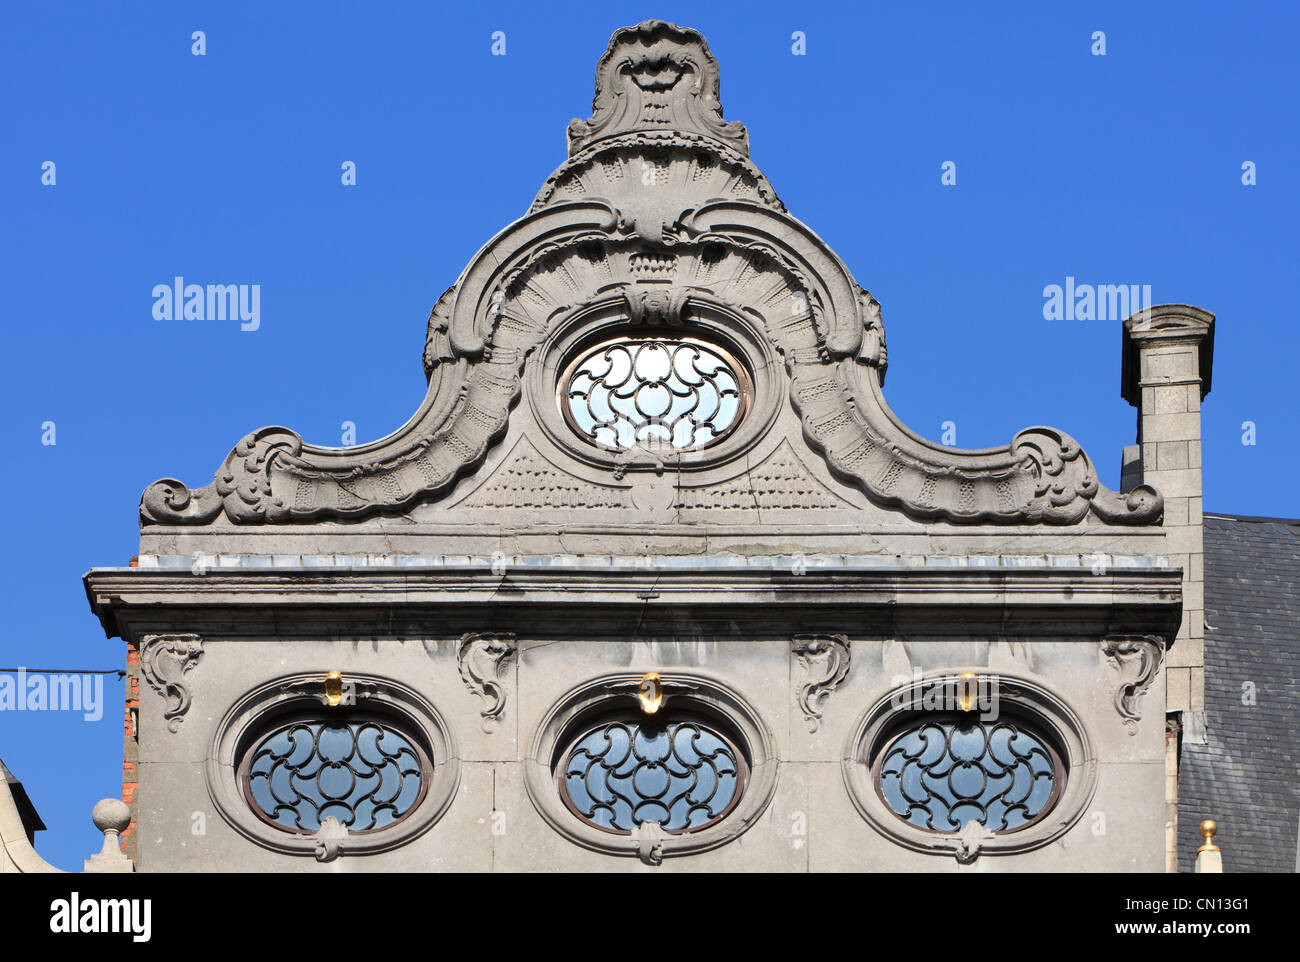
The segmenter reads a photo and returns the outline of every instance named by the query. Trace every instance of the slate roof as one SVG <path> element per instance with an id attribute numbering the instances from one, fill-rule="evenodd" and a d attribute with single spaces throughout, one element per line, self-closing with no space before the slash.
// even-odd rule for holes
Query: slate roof
<path id="1" fill-rule="evenodd" d="M 1206 745 L 1183 741 L 1180 776 L 1178 849 L 1180 871 L 1190 871 L 1201 839 L 1197 829 L 1203 818 L 1215 818 L 1220 825 L 1216 842 L 1223 850 L 1225 872 L 1295 872 L 1299 864 L 1297 831 L 1300 826 L 1300 639 L 1300 520 L 1205 514 L 1204 518 L 1205 578 L 1205 701 Z M 1247 697 L 1253 685 L 1254 704 Z"/>

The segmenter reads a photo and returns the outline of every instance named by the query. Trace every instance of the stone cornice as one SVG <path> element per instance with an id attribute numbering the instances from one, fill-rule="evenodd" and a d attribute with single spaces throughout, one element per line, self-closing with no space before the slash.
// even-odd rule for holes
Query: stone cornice
<path id="1" fill-rule="evenodd" d="M 93 569 L 84 579 L 89 600 L 109 635 L 130 637 L 163 620 L 203 630 L 196 622 L 213 619 L 229 633 L 312 631 L 284 613 L 333 625 L 354 616 L 374 634 L 378 609 L 386 628 L 398 634 L 415 624 L 451 624 L 457 615 L 490 610 L 495 630 L 512 626 L 495 623 L 518 616 L 524 629 L 535 629 L 551 614 L 571 634 L 574 609 L 581 609 L 584 625 L 598 616 L 644 618 L 647 613 L 689 610 L 700 613 L 701 623 L 718 616 L 725 622 L 777 622 L 776 611 L 860 612 L 865 620 L 910 618 L 939 632 L 959 615 L 965 632 L 981 626 L 990 632 L 1077 635 L 1108 630 L 1115 622 L 1173 636 L 1181 613 L 1181 571 L 1168 568 L 1112 568 L 1099 575 L 1087 568 L 998 566 L 809 568 L 798 570 L 712 566 L 618 568 L 595 564 L 581 567 L 523 566 L 493 569 L 491 561 L 432 567 L 218 568 L 199 574 L 176 568 Z"/>

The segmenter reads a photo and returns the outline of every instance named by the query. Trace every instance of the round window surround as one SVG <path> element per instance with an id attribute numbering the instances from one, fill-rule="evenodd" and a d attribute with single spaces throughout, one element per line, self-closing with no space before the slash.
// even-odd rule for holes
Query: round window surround
<path id="1" fill-rule="evenodd" d="M 459 760 L 451 732 L 434 706 L 418 693 L 392 680 L 361 673 L 345 673 L 344 679 L 356 705 L 329 706 L 325 690 L 325 672 L 284 675 L 249 692 L 231 707 L 218 723 L 206 767 L 209 795 L 218 812 L 236 831 L 263 847 L 287 854 L 322 857 L 316 825 L 332 816 L 345 828 L 349 817 L 366 828 L 348 832 L 341 845 L 346 855 L 371 854 L 398 847 L 426 832 L 448 808 L 459 784 Z M 277 770 L 277 795 L 262 783 L 286 748 L 291 753 L 283 758 L 300 771 Z M 299 775 L 297 795 L 286 788 L 292 775 Z M 311 783 L 323 773 L 325 781 Z"/>
<path id="2" fill-rule="evenodd" d="M 702 676 L 668 672 L 660 676 L 664 702 L 655 714 L 644 714 L 636 698 L 643 675 L 621 672 L 590 681 L 568 692 L 542 718 L 525 763 L 525 785 L 532 804 L 551 827 L 583 848 L 612 855 L 637 856 L 654 865 L 663 858 L 702 852 L 724 845 L 744 832 L 771 801 L 776 785 L 777 753 L 773 735 L 750 704 L 733 690 Z M 568 790 L 565 783 L 575 766 L 583 771 L 586 789 Z M 633 728 L 641 732 L 639 760 Z M 629 774 L 637 779 L 636 790 L 630 790 Z M 615 773 L 612 787 L 606 776 Z M 656 797 L 671 804 L 656 804 Z"/>
<path id="3" fill-rule="evenodd" d="M 778 414 L 787 391 L 782 366 L 765 335 L 737 312 L 703 297 L 686 298 L 680 323 L 671 324 L 631 323 L 625 296 L 613 294 L 575 310 L 556 324 L 524 371 L 530 407 L 547 438 L 569 456 L 595 467 L 653 471 L 668 463 L 685 470 L 713 467 L 740 457 L 761 441 Z"/>
<path id="4" fill-rule="evenodd" d="M 867 709 L 852 732 L 843 755 L 842 772 L 851 801 L 871 827 L 893 842 L 922 853 L 954 855 L 966 862 L 981 854 L 1015 854 L 1041 847 L 1059 838 L 1081 818 L 1096 790 L 1097 762 L 1085 729 L 1076 712 L 1060 697 L 1030 680 L 970 669 L 932 674 L 890 691 Z M 970 676 L 997 681 L 996 717 L 982 717 L 980 706 L 967 713 L 919 711 L 926 695 L 940 686 L 960 691 Z M 962 779 L 980 764 L 981 781 Z M 977 833 L 966 826 L 969 821 L 980 823 Z M 957 774 L 956 782 L 943 781 L 950 774 Z"/>

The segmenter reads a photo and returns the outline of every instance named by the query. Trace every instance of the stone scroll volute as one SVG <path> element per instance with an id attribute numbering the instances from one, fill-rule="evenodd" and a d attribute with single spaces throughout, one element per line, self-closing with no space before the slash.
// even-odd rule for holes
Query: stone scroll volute
<path id="1" fill-rule="evenodd" d="M 498 728 L 504 715 L 507 702 L 507 694 L 499 679 L 508 662 L 515 657 L 517 651 L 516 636 L 512 633 L 466 633 L 457 644 L 457 662 L 460 675 L 470 693 L 481 697 L 485 705 L 480 713 L 482 720 L 481 725 L 484 733 L 491 733 Z"/>
<path id="2" fill-rule="evenodd" d="M 819 730 L 826 700 L 844 682 L 850 667 L 851 652 L 847 636 L 840 634 L 802 634 L 794 636 L 791 649 L 807 674 L 796 684 L 796 699 L 804 714 L 809 732 L 814 733 Z"/>
<path id="3" fill-rule="evenodd" d="M 177 732 L 192 703 L 192 697 L 187 676 L 194 668 L 202 655 L 202 639 L 197 635 L 189 634 L 146 635 L 140 646 L 140 666 L 142 674 L 151 688 L 170 702 L 163 712 L 169 732 Z"/>
<path id="4" fill-rule="evenodd" d="M 1130 735 L 1136 735 L 1141 717 L 1141 705 L 1143 696 L 1155 679 L 1163 661 L 1165 645 L 1162 639 L 1153 635 L 1125 635 L 1109 637 L 1102 642 L 1101 649 L 1121 678 L 1113 693 L 1114 706 Z"/>

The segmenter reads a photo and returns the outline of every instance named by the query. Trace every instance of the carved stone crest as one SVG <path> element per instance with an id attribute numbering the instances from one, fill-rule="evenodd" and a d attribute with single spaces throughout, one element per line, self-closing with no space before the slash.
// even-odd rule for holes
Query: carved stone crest
<path id="1" fill-rule="evenodd" d="M 512 633 L 468 633 L 462 637 L 457 648 L 458 670 L 470 693 L 482 697 L 488 705 L 480 713 L 483 719 L 482 727 L 485 732 L 492 732 L 498 725 L 505 711 L 507 696 L 497 679 L 504 666 L 517 653 L 516 636 Z"/>
<path id="2" fill-rule="evenodd" d="M 831 635 L 804 634 L 794 636 L 791 649 L 808 671 L 808 680 L 798 689 L 797 700 L 805 715 L 810 733 L 820 729 L 823 702 L 844 680 L 850 668 L 850 649 L 847 636 L 839 634 Z"/>
<path id="3" fill-rule="evenodd" d="M 639 130 L 678 130 L 717 139 L 748 154 L 748 137 L 743 123 L 723 121 L 718 65 L 700 33 L 670 23 L 652 20 L 617 31 L 612 37 L 608 49 L 597 65 L 593 114 L 587 121 L 572 120 L 568 132 L 571 156 L 598 138 Z"/>
<path id="4" fill-rule="evenodd" d="M 1113 695 L 1115 707 L 1131 735 L 1136 735 L 1140 718 L 1139 704 L 1143 695 L 1154 679 L 1163 660 L 1164 648 L 1163 640 L 1157 636 L 1146 635 L 1108 637 L 1102 643 L 1102 652 L 1112 660 L 1112 664 L 1121 675 L 1121 680 Z"/>
<path id="5" fill-rule="evenodd" d="M 183 677 L 195 667 L 202 653 L 202 642 L 199 636 L 190 634 L 147 635 L 140 647 L 140 664 L 142 673 L 151 687 L 165 698 L 175 699 L 175 703 L 164 710 L 163 717 L 167 720 L 169 732 L 176 732 L 191 704 L 191 695 Z"/>

